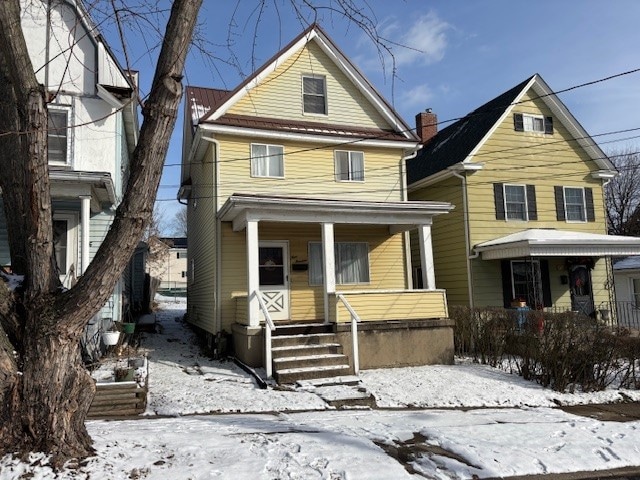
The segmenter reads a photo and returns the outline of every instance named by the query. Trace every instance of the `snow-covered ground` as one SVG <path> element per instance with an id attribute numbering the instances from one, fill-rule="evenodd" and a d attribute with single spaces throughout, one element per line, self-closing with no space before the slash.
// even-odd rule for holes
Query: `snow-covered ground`
<path id="1" fill-rule="evenodd" d="M 86 422 L 98 453 L 77 471 L 60 473 L 56 478 L 127 479 L 245 479 L 374 479 L 490 477 L 597 470 L 640 465 L 640 421 L 606 422 L 569 414 L 550 406 L 620 401 L 619 391 L 584 394 L 558 394 L 514 375 L 485 366 L 465 364 L 365 371 L 361 375 L 364 384 L 376 397 L 378 406 L 390 409 L 333 411 L 312 392 L 258 388 L 252 377 L 230 362 L 212 361 L 200 355 L 181 319 L 185 307 L 184 303 L 164 302 L 158 315 L 163 333 L 147 335 L 142 344 L 148 353 L 150 394 L 146 417 L 140 420 Z M 53 478 L 51 470 L 40 462 L 23 463 L 7 458 L 0 461 L 0 480 L 13 479 L 26 475 L 35 479 Z M 640 401 L 639 391 L 623 391 L 624 395 Z M 204 412 L 226 413 L 214 415 L 184 416 Z M 469 411 L 450 407 L 488 407 Z"/>

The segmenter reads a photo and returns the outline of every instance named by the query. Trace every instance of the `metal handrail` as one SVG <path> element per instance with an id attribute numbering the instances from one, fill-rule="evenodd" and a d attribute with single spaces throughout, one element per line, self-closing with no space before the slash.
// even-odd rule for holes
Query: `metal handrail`
<path id="1" fill-rule="evenodd" d="M 338 293 L 337 292 L 336 296 L 343 304 L 350 314 L 351 316 L 352 351 L 354 366 L 354 372 L 357 376 L 359 373 L 359 357 L 358 340 L 358 336 L 357 323 L 362 321 L 358 315 L 342 294 Z"/>
<path id="2" fill-rule="evenodd" d="M 261 296 L 260 296 L 258 291 L 254 291 L 251 295 L 255 295 L 265 318 L 265 369 L 267 378 L 272 378 L 272 353 L 271 349 L 272 339 L 272 332 L 276 330 L 276 327 Z"/>

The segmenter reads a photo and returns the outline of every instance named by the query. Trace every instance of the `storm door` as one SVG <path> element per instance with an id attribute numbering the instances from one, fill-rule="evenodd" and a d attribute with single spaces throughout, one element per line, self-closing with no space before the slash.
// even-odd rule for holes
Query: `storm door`
<path id="1" fill-rule="evenodd" d="M 289 277 L 288 242 L 260 242 L 259 249 L 259 277 L 260 293 L 270 315 L 273 320 L 287 320 L 290 318 L 289 309 Z"/>
<path id="2" fill-rule="evenodd" d="M 594 307 L 590 269 L 585 265 L 572 265 L 570 268 L 570 286 L 572 310 L 591 316 L 594 314 Z"/>

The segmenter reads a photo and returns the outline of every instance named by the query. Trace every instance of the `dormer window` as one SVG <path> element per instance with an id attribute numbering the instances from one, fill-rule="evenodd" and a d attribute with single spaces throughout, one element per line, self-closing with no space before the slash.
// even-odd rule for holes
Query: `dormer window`
<path id="1" fill-rule="evenodd" d="M 303 76 L 302 79 L 303 101 L 303 112 L 307 113 L 325 115 L 327 114 L 326 89 L 326 79 L 322 76 Z"/>
<path id="2" fill-rule="evenodd" d="M 48 163 L 56 165 L 65 165 L 69 163 L 69 131 L 68 127 L 69 117 L 69 109 L 61 108 L 49 107 L 48 112 Z"/>
<path id="3" fill-rule="evenodd" d="M 514 113 L 514 127 L 515 131 L 519 131 L 549 134 L 553 134 L 553 118 L 549 116 L 545 117 L 541 115 L 524 114 L 520 113 Z"/>

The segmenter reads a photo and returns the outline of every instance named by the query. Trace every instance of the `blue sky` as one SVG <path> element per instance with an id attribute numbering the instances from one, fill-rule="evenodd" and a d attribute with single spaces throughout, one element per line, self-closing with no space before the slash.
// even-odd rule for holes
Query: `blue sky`
<path id="1" fill-rule="evenodd" d="M 409 124 L 413 126 L 415 114 L 428 107 L 433 108 L 440 121 L 460 117 L 535 73 L 540 73 L 553 90 L 559 90 L 631 70 L 640 68 L 640 2 L 633 0 L 598 1 L 540 0 L 533 2 L 506 0 L 368 0 L 380 34 L 394 42 L 411 48 L 394 47 L 397 68 L 396 79 L 392 78 L 389 60 L 384 71 L 373 44 L 359 28 L 336 15 L 321 11 L 317 20 L 343 52 L 355 63 Z M 205 0 L 200 15 L 200 33 L 214 59 L 205 57 L 194 48 L 188 60 L 185 83 L 197 86 L 232 89 L 307 26 L 296 18 L 288 0 L 271 0 L 263 11 L 255 10 L 258 0 L 224 1 Z M 560 94 L 560 98 L 591 135 L 640 127 L 640 72 Z M 173 136 L 158 196 L 160 206 L 164 213 L 166 233 L 171 233 L 171 220 L 179 207 L 175 200 L 181 156 L 181 125 L 179 121 Z M 640 138 L 623 140 L 640 132 L 622 135 L 597 137 L 605 152 L 628 147 L 640 151 Z M 130 55 L 138 60 L 133 67 L 140 70 L 143 93 L 153 74 L 150 55 Z M 134 50 L 145 46 L 139 38 L 129 45 Z"/>

